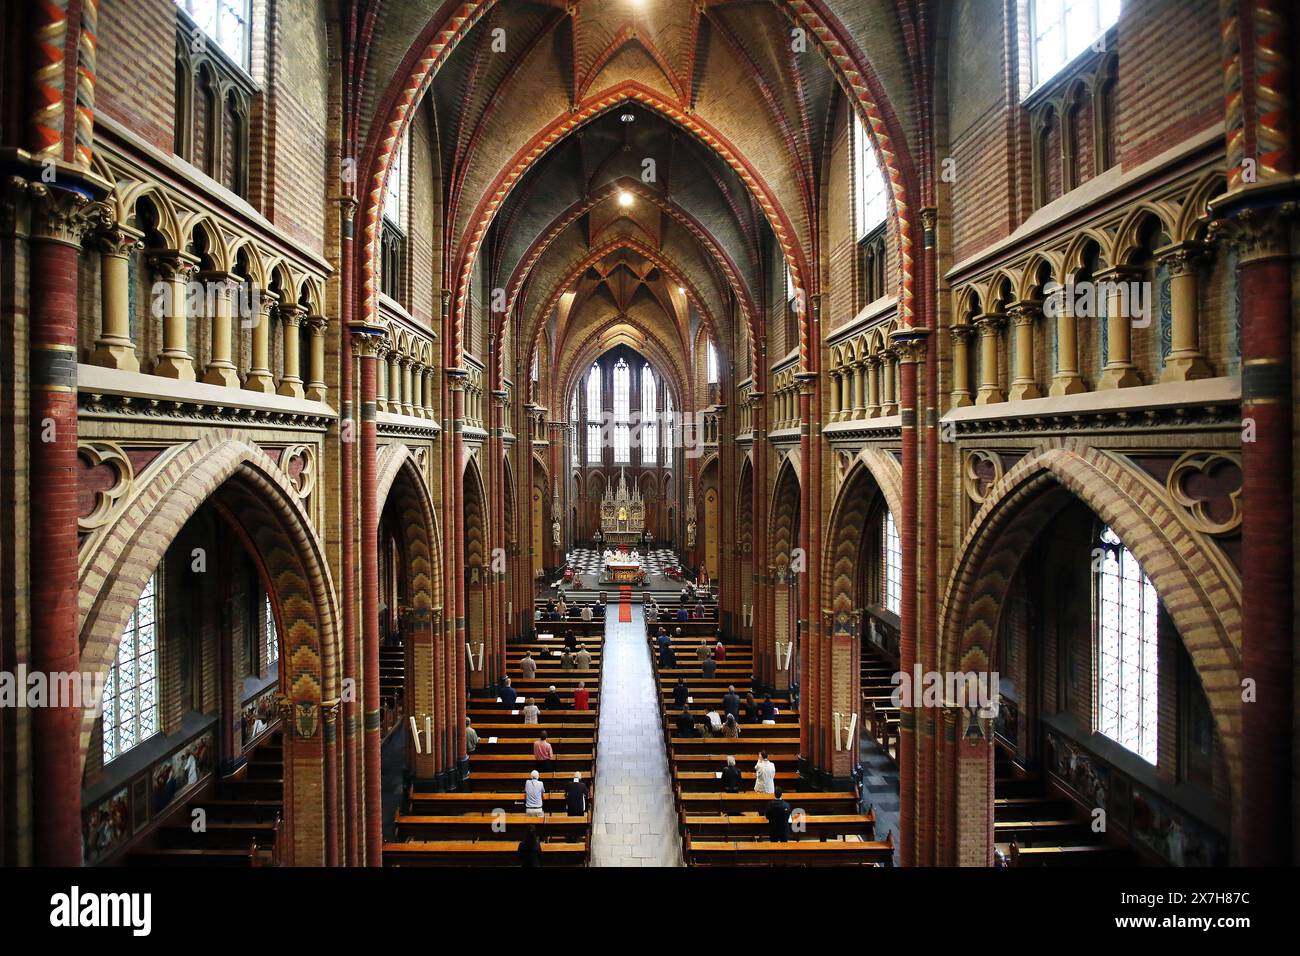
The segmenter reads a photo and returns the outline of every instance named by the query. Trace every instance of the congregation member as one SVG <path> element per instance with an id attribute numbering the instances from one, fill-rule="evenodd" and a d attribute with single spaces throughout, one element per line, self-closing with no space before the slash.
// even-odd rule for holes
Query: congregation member
<path id="1" fill-rule="evenodd" d="M 530 651 L 526 651 L 524 657 L 520 662 L 520 668 L 523 678 L 530 681 L 536 677 L 537 669 L 537 661 L 532 656 Z"/>
<path id="2" fill-rule="evenodd" d="M 581 611 L 581 620 L 585 622 L 591 622 L 593 619 L 593 614 L 591 604 L 584 604 Z"/>
<path id="3" fill-rule="evenodd" d="M 774 793 L 776 770 L 775 766 L 768 758 L 767 751 L 760 751 L 759 759 L 755 765 L 755 792 L 764 793 Z"/>
<path id="4" fill-rule="evenodd" d="M 585 685 L 585 681 L 579 681 L 578 685 L 574 693 L 574 711 L 585 711 L 589 709 L 589 692 Z"/>
<path id="5" fill-rule="evenodd" d="M 589 787 L 583 781 L 580 772 L 575 772 L 572 781 L 566 786 L 566 813 L 570 816 L 583 816 L 587 813 Z"/>
<path id="6" fill-rule="evenodd" d="M 689 701 L 690 694 L 688 686 L 683 678 L 679 677 L 673 691 L 673 700 L 675 705 L 679 707 L 685 706 Z"/>
<path id="7" fill-rule="evenodd" d="M 659 661 L 659 666 L 661 669 L 670 668 L 676 668 L 677 662 L 675 652 L 671 643 L 665 643 L 660 650 Z"/>
<path id="8" fill-rule="evenodd" d="M 759 709 L 760 717 L 762 721 L 775 720 L 778 714 L 778 710 L 772 699 L 770 694 L 765 694 Z"/>
<path id="9" fill-rule="evenodd" d="M 731 714 L 727 714 L 723 723 L 721 731 L 723 738 L 737 739 L 740 735 L 739 725 L 735 716 Z"/>
<path id="10" fill-rule="evenodd" d="M 726 759 L 726 765 L 720 774 L 720 781 L 723 792 L 730 793 L 738 793 L 742 780 L 742 775 L 737 767 L 734 755 L 728 755 Z"/>
<path id="11" fill-rule="evenodd" d="M 544 814 L 544 807 L 543 800 L 545 792 L 545 785 L 540 779 L 540 773 L 534 769 L 525 783 L 524 791 L 525 795 L 525 813 L 529 815 L 535 815 L 539 816 Z"/>
<path id="12" fill-rule="evenodd" d="M 537 764 L 537 770 L 548 773 L 552 771 L 554 763 L 554 750 L 548 739 L 548 734 L 544 729 L 533 745 L 534 758 Z"/>
<path id="13" fill-rule="evenodd" d="M 576 661 L 576 655 L 567 648 L 562 654 L 560 663 L 563 670 L 572 670 L 577 666 Z"/>
<path id="14" fill-rule="evenodd" d="M 696 727 L 694 718 L 690 711 L 689 706 L 685 706 L 676 719 L 676 736 L 693 738 L 697 736 L 696 731 Z"/>
<path id="15" fill-rule="evenodd" d="M 707 641 L 701 641 L 696 650 L 696 656 L 698 661 L 702 664 L 705 659 L 709 656 L 710 652 Z"/>
<path id="16" fill-rule="evenodd" d="M 724 662 L 726 659 L 726 649 L 719 635 L 714 647 L 714 658 L 720 662 Z"/>
<path id="17" fill-rule="evenodd" d="M 522 709 L 523 724 L 528 725 L 534 725 L 539 723 L 540 719 L 540 710 L 534 702 L 528 701 Z"/>
<path id="18" fill-rule="evenodd" d="M 758 723 L 761 719 L 759 705 L 752 692 L 747 692 L 744 708 L 746 721 L 752 723 Z"/>
<path id="19" fill-rule="evenodd" d="M 591 668 L 592 658 L 591 652 L 587 650 L 584 645 L 579 644 L 577 652 L 574 655 L 575 664 L 578 669 L 587 670 Z"/>
<path id="20" fill-rule="evenodd" d="M 734 685 L 729 685 L 727 691 L 723 696 L 722 701 L 724 713 L 728 716 L 737 719 L 739 718 L 740 708 L 740 699 L 736 692 Z"/>
<path id="21" fill-rule="evenodd" d="M 564 705 L 556 689 L 555 685 L 551 685 L 541 707 L 547 710 L 563 709 Z"/>
<path id="22" fill-rule="evenodd" d="M 513 708 L 518 696 L 517 692 L 511 685 L 510 677 L 503 677 L 503 683 L 499 691 L 500 702 L 504 704 L 507 708 Z"/>
<path id="23" fill-rule="evenodd" d="M 764 814 L 768 821 L 769 827 L 769 838 L 775 842 L 783 842 L 789 840 L 790 834 L 790 820 L 791 808 L 788 802 L 783 799 L 782 791 L 778 787 L 773 794 L 774 799 L 767 806 Z"/>
<path id="24" fill-rule="evenodd" d="M 465 719 L 466 733 L 465 731 L 467 753 L 474 753 L 479 743 L 479 736 L 476 730 L 472 727 L 471 718 L 467 717 Z"/>
<path id="25" fill-rule="evenodd" d="M 706 680 L 714 677 L 716 673 L 717 665 L 716 661 L 710 652 L 704 660 L 702 667 L 703 676 Z"/>

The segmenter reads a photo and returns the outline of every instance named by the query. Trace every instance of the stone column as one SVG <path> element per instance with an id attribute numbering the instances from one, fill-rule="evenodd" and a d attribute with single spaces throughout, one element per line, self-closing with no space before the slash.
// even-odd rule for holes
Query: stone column
<path id="1" fill-rule="evenodd" d="M 278 298 L 276 294 L 267 290 L 261 290 L 259 313 L 252 331 L 252 345 L 251 368 L 243 383 L 245 389 L 265 394 L 274 393 L 274 383 L 270 370 L 270 338 L 272 317 Z"/>
<path id="2" fill-rule="evenodd" d="M 304 397 L 300 357 L 300 329 L 306 310 L 300 305 L 292 303 L 279 306 L 278 315 L 282 324 L 283 348 L 283 373 L 280 385 L 277 391 L 282 396 L 298 398 Z"/>
<path id="3" fill-rule="evenodd" d="M 1139 386 L 1141 381 L 1132 359 L 1132 333 L 1135 319 L 1140 318 L 1131 314 L 1132 297 L 1127 293 L 1132 284 L 1141 281 L 1141 274 L 1130 268 L 1118 267 L 1099 274 L 1096 278 L 1100 281 L 1109 283 L 1107 303 L 1107 359 L 1098 388 L 1103 389 Z M 1149 313 L 1144 318 L 1149 335 L 1153 316 Z"/>
<path id="4" fill-rule="evenodd" d="M 867 395 L 866 418 L 875 418 L 881 416 L 880 387 L 880 371 L 882 360 L 880 354 L 870 354 L 863 360 L 867 370 Z"/>
<path id="5" fill-rule="evenodd" d="M 855 364 L 854 369 L 855 382 L 854 389 L 854 402 L 851 416 L 856 419 L 864 418 L 866 414 L 866 370 L 867 364 L 865 356 Z"/>
<path id="6" fill-rule="evenodd" d="M 965 407 L 973 404 L 970 390 L 969 347 L 969 340 L 974 331 L 970 325 L 962 323 L 951 326 L 950 331 L 953 343 L 953 362 L 952 366 L 953 384 L 951 399 L 953 407 Z"/>
<path id="7" fill-rule="evenodd" d="M 1048 314 L 1055 316 L 1057 341 L 1056 356 L 1056 366 L 1049 389 L 1050 396 L 1059 396 L 1080 393 L 1086 390 L 1078 369 L 1077 324 L 1069 298 L 1062 289 L 1049 299 Z"/>
<path id="8" fill-rule="evenodd" d="M 308 376 L 305 398 L 313 401 L 326 402 L 328 397 L 328 387 L 325 380 L 326 370 L 326 353 L 325 348 L 328 320 L 323 316 L 310 316 L 306 319 L 310 333 L 310 350 Z"/>
<path id="9" fill-rule="evenodd" d="M 830 390 L 831 409 L 830 422 L 839 421 L 844 417 L 840 386 L 841 377 L 848 374 L 847 369 L 835 369 L 830 372 L 831 385 Z"/>
<path id="10" fill-rule="evenodd" d="M 152 308 L 155 316 L 163 320 L 162 352 L 154 364 L 153 374 L 182 381 L 195 381 L 196 377 L 193 357 L 188 351 L 188 317 L 187 286 L 197 272 L 198 267 L 193 257 L 178 251 L 151 255 L 149 263 L 158 277 L 168 288 L 154 292 Z"/>
<path id="11" fill-rule="evenodd" d="M 425 396 L 424 405 L 426 417 L 432 420 L 436 420 L 436 412 L 434 398 L 436 379 L 435 369 L 429 368 L 424 369 L 425 385 Z"/>
<path id="12" fill-rule="evenodd" d="M 1005 316 L 998 314 L 987 314 L 981 316 L 975 323 L 979 332 L 981 353 L 980 366 L 980 383 L 975 405 L 984 405 L 1005 402 L 1005 397 L 1001 388 L 999 362 L 1001 332 L 1006 323 Z"/>
<path id="13" fill-rule="evenodd" d="M 882 362 L 881 368 L 882 382 L 882 416 L 891 416 L 899 413 L 898 398 L 896 394 L 896 385 L 898 380 L 897 367 L 897 351 L 892 348 L 882 350 L 881 354 Z"/>
<path id="14" fill-rule="evenodd" d="M 212 332 L 212 354 L 202 379 L 204 383 L 236 388 L 240 387 L 239 375 L 233 359 L 232 338 L 232 325 L 233 317 L 232 300 L 237 277 L 221 272 L 202 273 L 201 278 L 208 290 L 212 290 L 213 294 L 204 298 L 213 302 L 213 313 L 210 317 Z"/>
<path id="15" fill-rule="evenodd" d="M 139 363 L 130 329 L 129 255 L 142 246 L 138 232 L 112 222 L 108 227 L 91 234 L 91 243 L 100 252 L 101 274 L 101 334 L 96 340 L 96 347 L 90 359 L 91 364 L 133 372 L 139 372 Z"/>
<path id="16" fill-rule="evenodd" d="M 1212 376 L 1212 371 L 1199 348 L 1199 302 L 1198 293 L 1199 265 L 1204 252 L 1204 246 L 1189 242 L 1167 247 L 1158 252 L 1159 261 L 1169 269 L 1171 288 L 1171 348 L 1160 377 L 1162 382 L 1187 381 Z"/>
<path id="17" fill-rule="evenodd" d="M 380 368 L 387 376 L 388 411 L 393 414 L 403 414 L 403 402 L 401 368 L 404 356 L 391 347 L 387 355 L 386 368 Z"/>
<path id="18" fill-rule="evenodd" d="M 413 395 L 414 383 L 414 360 L 408 356 L 401 359 L 401 369 L 403 392 L 403 413 L 409 416 L 415 416 L 414 407 L 416 403 Z"/>
<path id="19" fill-rule="evenodd" d="M 1034 325 L 1040 314 L 1037 304 L 1030 302 L 1012 303 L 1008 310 L 1008 314 L 1013 325 L 1015 338 L 1015 365 L 1009 399 L 1014 400 L 1038 398 L 1042 395 L 1034 376 Z"/>

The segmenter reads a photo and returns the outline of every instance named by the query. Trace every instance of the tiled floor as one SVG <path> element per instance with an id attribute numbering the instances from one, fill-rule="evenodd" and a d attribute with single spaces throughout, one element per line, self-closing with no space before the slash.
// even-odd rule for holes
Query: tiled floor
<path id="1" fill-rule="evenodd" d="M 860 755 L 862 766 L 864 802 L 872 807 L 876 816 L 875 830 L 877 839 L 883 840 L 886 834 L 892 831 L 896 847 L 899 839 L 899 771 L 879 746 L 869 735 L 863 734 Z M 895 849 L 895 864 L 897 865 L 897 849 Z"/>
<path id="2" fill-rule="evenodd" d="M 591 866 L 681 866 L 680 845 L 664 747 L 642 607 L 633 604 L 631 623 L 618 622 L 618 603 L 607 605 L 601 688 L 601 699 Z"/>

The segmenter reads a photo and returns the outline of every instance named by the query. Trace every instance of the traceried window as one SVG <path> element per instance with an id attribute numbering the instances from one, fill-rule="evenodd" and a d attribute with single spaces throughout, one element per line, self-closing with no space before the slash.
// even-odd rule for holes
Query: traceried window
<path id="1" fill-rule="evenodd" d="M 269 594 L 265 596 L 264 605 L 265 637 L 266 659 L 268 667 L 278 662 L 279 656 L 278 632 Z"/>
<path id="2" fill-rule="evenodd" d="M 1030 0 L 1030 27 L 1032 38 L 1033 86 L 1037 87 L 1049 80 L 1083 51 L 1098 40 L 1119 18 L 1121 0 Z"/>
<path id="3" fill-rule="evenodd" d="M 538 351 L 534 351 L 530 373 L 530 380 L 536 383 L 539 379 L 539 375 L 540 365 L 539 360 L 540 354 Z"/>
<path id="4" fill-rule="evenodd" d="M 386 185 L 384 201 L 384 218 L 401 228 L 405 227 L 405 173 L 409 142 L 409 138 L 404 136 L 393 156 Z"/>
<path id="5" fill-rule="evenodd" d="M 860 240 L 886 220 L 887 212 L 885 181 L 876 153 L 859 116 L 855 112 L 853 122 L 854 196 L 855 239 Z"/>
<path id="6" fill-rule="evenodd" d="M 145 586 L 123 630 L 116 658 L 109 671 L 103 694 L 103 762 L 107 764 L 156 734 L 159 729 L 159 706 L 157 690 L 157 597 L 158 575 L 155 571 Z"/>
<path id="7" fill-rule="evenodd" d="M 719 380 L 718 358 L 716 349 L 712 341 L 708 339 L 706 354 L 706 380 L 707 384 L 716 384 Z"/>
<path id="8" fill-rule="evenodd" d="M 235 63 L 245 70 L 248 69 L 250 57 L 250 0 L 175 0 L 177 6 L 183 9 L 206 36 L 210 39 Z"/>
<path id="9" fill-rule="evenodd" d="M 572 466 L 577 466 L 579 462 L 578 435 L 579 412 L 578 403 L 578 393 L 575 389 L 571 402 L 569 413 L 570 462 Z"/>
<path id="10" fill-rule="evenodd" d="M 673 413 L 673 403 L 671 391 L 665 391 L 665 407 L 663 419 L 664 423 L 664 467 L 671 467 L 673 463 L 673 434 L 674 430 Z"/>
<path id="11" fill-rule="evenodd" d="M 883 531 L 883 559 L 884 571 L 883 590 L 884 604 L 887 610 L 895 614 L 901 613 L 901 543 L 897 528 L 891 513 L 886 510 Z"/>
<path id="12" fill-rule="evenodd" d="M 587 454 L 586 459 L 588 464 L 602 464 L 601 423 L 602 411 L 601 388 L 601 375 L 599 367 L 594 363 L 587 377 Z"/>
<path id="13" fill-rule="evenodd" d="M 630 464 L 630 369 L 625 359 L 621 359 L 616 363 L 613 374 L 614 432 L 614 463 L 619 464 Z"/>
<path id="14" fill-rule="evenodd" d="M 406 251 L 406 173 L 409 138 L 404 136 L 394 154 L 385 189 L 380 245 L 380 279 L 382 293 L 395 300 L 401 301 L 401 280 Z"/>
<path id="15" fill-rule="evenodd" d="M 1158 599 L 1153 585 L 1134 556 L 1108 526 L 1099 537 L 1100 559 L 1096 592 L 1097 644 L 1097 672 L 1096 729 L 1154 765 L 1157 761 L 1158 652 L 1157 629 Z"/>
<path id="16" fill-rule="evenodd" d="M 654 465 L 657 459 L 658 446 L 657 389 L 653 371 L 648 364 L 643 367 L 642 376 L 641 419 L 643 423 L 643 434 L 641 444 L 643 464 Z"/>

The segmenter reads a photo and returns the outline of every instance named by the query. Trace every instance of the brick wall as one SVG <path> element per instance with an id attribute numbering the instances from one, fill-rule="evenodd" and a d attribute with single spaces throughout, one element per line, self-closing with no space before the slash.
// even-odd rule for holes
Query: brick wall
<path id="1" fill-rule="evenodd" d="M 101 4 L 99 19 L 96 101 L 96 110 L 119 122 L 154 146 L 171 153 L 174 135 L 176 13 L 174 0 L 132 0 L 128 2 Z M 141 77 L 149 77 L 149 82 L 141 82 Z"/>

